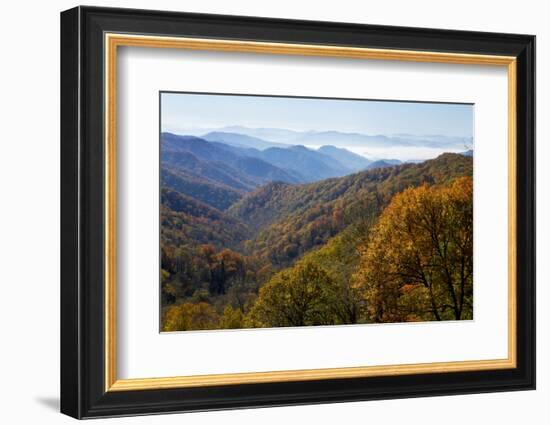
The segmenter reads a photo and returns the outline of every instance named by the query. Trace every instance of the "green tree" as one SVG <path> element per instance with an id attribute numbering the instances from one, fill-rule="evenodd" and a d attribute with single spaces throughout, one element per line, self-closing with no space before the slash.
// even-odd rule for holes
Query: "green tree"
<path id="1" fill-rule="evenodd" d="M 313 262 L 305 261 L 297 264 L 293 269 L 286 269 L 273 276 L 269 282 L 260 289 L 259 295 L 247 318 L 247 325 L 254 327 L 271 327 L 317 325 L 333 324 L 333 318 L 330 310 L 333 282 L 325 270 Z"/>

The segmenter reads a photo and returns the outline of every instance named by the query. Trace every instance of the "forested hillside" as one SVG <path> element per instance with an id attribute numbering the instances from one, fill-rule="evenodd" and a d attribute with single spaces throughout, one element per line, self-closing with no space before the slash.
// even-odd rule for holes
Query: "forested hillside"
<path id="1" fill-rule="evenodd" d="M 416 164 L 389 165 L 368 169 L 374 163 L 345 150 L 330 147 L 314 151 L 302 146 L 282 147 L 266 144 L 264 151 L 247 147 L 254 142 L 251 136 L 224 141 L 225 134 L 210 134 L 210 142 L 201 138 L 163 133 L 161 141 L 161 215 L 162 327 L 163 331 L 202 329 L 289 326 L 462 318 L 471 318 L 471 279 L 468 256 L 471 241 L 454 227 L 468 225 L 471 214 L 472 157 L 458 154 L 444 154 L 435 159 Z M 434 217 L 431 232 L 445 241 L 445 255 L 436 256 L 439 245 L 431 246 L 421 229 L 424 213 Z M 408 248 L 420 241 L 438 262 L 411 264 Z M 401 251 L 393 253 L 394 270 L 375 262 L 398 244 Z M 424 280 L 403 277 L 405 268 L 424 275 Z M 387 287 L 393 295 L 391 305 L 382 305 L 392 297 L 380 298 L 381 290 Z M 418 227 L 414 234 L 400 227 L 409 223 Z M 463 269 L 453 268 L 456 261 L 465 265 Z M 402 231 L 389 232 L 393 225 Z M 453 304 L 451 293 L 459 300 Z"/>
<path id="2" fill-rule="evenodd" d="M 278 266 L 288 265 L 304 253 L 311 249 L 322 245 L 352 223 L 378 215 L 389 202 L 394 194 L 412 186 L 418 186 L 424 183 L 440 185 L 460 176 L 472 174 L 472 159 L 456 154 L 444 154 L 437 158 L 420 164 L 407 164 L 370 170 L 337 179 L 329 179 L 306 185 L 293 185 L 278 183 L 271 183 L 245 196 L 228 209 L 228 214 L 247 224 L 256 235 L 245 244 L 244 252 L 253 253 Z"/>

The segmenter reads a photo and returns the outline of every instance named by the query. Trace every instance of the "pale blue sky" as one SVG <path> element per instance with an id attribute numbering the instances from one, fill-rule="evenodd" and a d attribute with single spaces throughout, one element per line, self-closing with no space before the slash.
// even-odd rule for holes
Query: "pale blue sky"
<path id="1" fill-rule="evenodd" d="M 455 104 L 377 101 L 363 100 L 308 99 L 298 98 L 173 93 L 161 93 L 161 130 L 179 133 L 182 129 L 195 128 L 217 128 L 236 125 L 254 128 L 267 127 L 306 131 L 310 130 L 319 131 L 334 130 L 344 132 L 356 132 L 372 135 L 382 134 L 387 135 L 401 134 L 424 135 L 435 135 L 469 137 L 473 137 L 473 105 Z"/>

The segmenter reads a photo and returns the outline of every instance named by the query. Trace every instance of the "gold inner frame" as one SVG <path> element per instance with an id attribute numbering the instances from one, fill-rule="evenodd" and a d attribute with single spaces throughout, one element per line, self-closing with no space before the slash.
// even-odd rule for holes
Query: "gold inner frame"
<path id="1" fill-rule="evenodd" d="M 105 202 L 105 391 L 119 391 L 243 384 L 380 376 L 491 370 L 515 368 L 517 363 L 516 352 L 516 256 L 517 252 L 516 215 L 516 88 L 517 82 L 515 57 L 486 55 L 333 46 L 190 38 L 168 37 L 105 33 L 105 53 Z M 116 293 L 116 233 L 116 185 L 117 64 L 117 48 L 121 46 L 239 52 L 270 54 L 314 56 L 400 61 L 502 66 L 507 68 L 508 76 L 508 324 L 508 357 L 504 359 L 444 362 L 316 369 L 167 377 L 160 378 L 118 379 L 116 369 L 117 356 Z"/>

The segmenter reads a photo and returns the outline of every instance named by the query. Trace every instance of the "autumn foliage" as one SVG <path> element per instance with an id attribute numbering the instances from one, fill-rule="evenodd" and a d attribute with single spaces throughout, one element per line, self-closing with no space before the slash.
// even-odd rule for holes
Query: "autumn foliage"
<path id="1" fill-rule="evenodd" d="M 417 188 L 410 188 L 395 196 L 390 204 L 384 211 L 375 227 L 371 231 L 368 243 L 361 247 L 361 261 L 353 280 L 356 287 L 360 288 L 368 306 L 369 320 L 376 322 L 390 322 L 424 320 L 471 319 L 473 314 L 473 187 L 471 177 L 461 177 L 448 186 L 432 187 L 425 184 Z"/>
<path id="2" fill-rule="evenodd" d="M 453 154 L 445 154 L 435 160 L 375 170 L 304 185 L 269 183 L 222 211 L 168 189 L 162 192 L 161 222 L 162 308 L 162 331 L 172 331 L 394 322 L 473 319 L 473 188 L 471 159 Z"/>

